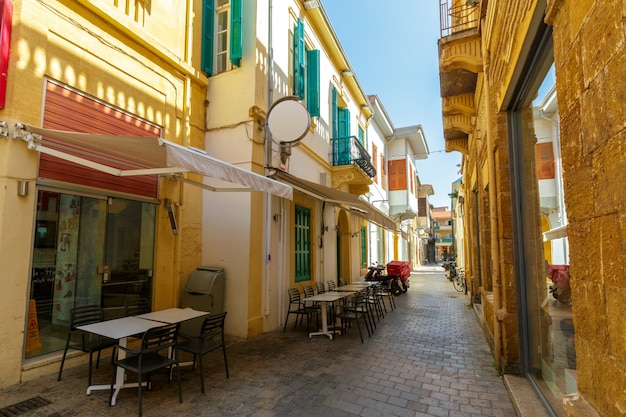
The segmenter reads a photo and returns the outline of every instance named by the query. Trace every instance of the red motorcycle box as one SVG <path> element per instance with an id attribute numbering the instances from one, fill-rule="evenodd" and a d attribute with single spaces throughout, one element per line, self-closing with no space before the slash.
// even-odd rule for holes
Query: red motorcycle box
<path id="1" fill-rule="evenodd" d="M 386 267 L 387 271 L 387 275 L 392 276 L 400 276 L 402 280 L 407 279 L 410 275 L 411 270 L 409 261 L 390 261 Z"/>

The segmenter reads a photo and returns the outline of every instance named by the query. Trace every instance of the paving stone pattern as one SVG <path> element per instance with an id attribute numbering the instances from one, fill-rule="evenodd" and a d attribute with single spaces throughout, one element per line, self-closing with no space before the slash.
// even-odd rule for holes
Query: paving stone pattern
<path id="1" fill-rule="evenodd" d="M 493 359 L 482 331 L 466 296 L 456 292 L 441 270 L 434 271 L 412 273 L 409 292 L 396 298 L 397 308 L 378 323 L 374 335 L 362 344 L 355 326 L 332 342 L 325 336 L 307 337 L 306 326 L 295 328 L 292 317 L 285 333 L 280 330 L 249 340 L 230 340 L 227 349 L 230 377 L 226 379 L 220 352 L 211 353 L 206 358 L 205 394 L 200 393 L 198 373 L 182 367 L 183 403 L 178 404 L 176 383 L 168 383 L 165 374 L 153 375 L 153 390 L 144 392 L 143 416 L 189 416 L 330 417 L 431 416 L 454 417 L 492 416 L 515 417 L 515 412 L 502 380 L 493 367 Z M 97 391 L 86 397 L 87 365 L 65 370 L 61 383 L 52 375 L 5 389 L 0 394 L 0 409 L 38 396 L 51 403 L 20 415 L 27 416 L 137 416 L 137 389 L 126 389 L 121 392 L 114 407 L 108 406 L 108 391 Z M 94 383 L 110 381 L 111 367 L 107 356 L 94 373 Z"/>

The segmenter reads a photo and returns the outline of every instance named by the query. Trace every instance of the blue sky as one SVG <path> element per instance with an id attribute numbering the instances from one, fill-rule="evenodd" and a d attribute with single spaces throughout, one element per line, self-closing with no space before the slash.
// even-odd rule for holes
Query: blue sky
<path id="1" fill-rule="evenodd" d="M 435 192 L 430 201 L 435 206 L 450 206 L 451 183 L 460 177 L 458 165 L 462 159 L 459 152 L 446 153 L 443 136 L 438 62 L 439 14 L 439 0 L 392 0 L 387 4 L 372 0 L 322 0 L 323 6 L 361 86 L 365 94 L 378 96 L 396 128 L 418 124 L 422 125 L 430 153 L 429 159 L 417 161 L 418 176 L 423 184 L 432 184 Z"/>

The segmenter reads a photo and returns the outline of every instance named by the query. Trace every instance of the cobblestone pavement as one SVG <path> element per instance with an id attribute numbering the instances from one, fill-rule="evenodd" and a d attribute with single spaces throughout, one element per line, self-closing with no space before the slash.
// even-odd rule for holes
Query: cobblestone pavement
<path id="1" fill-rule="evenodd" d="M 206 359 L 206 393 L 201 395 L 198 374 L 182 367 L 183 403 L 178 403 L 176 383 L 168 383 L 165 374 L 152 377 L 153 390 L 144 392 L 143 416 L 287 416 L 291 417 L 398 416 L 494 416 L 515 417 L 515 412 L 502 380 L 493 367 L 493 359 L 482 331 L 466 296 L 456 292 L 440 268 L 423 268 L 421 272 L 411 274 L 411 286 L 407 293 L 396 298 L 397 308 L 378 323 L 373 336 L 361 344 L 357 329 L 353 328 L 332 342 L 326 336 L 306 337 L 306 327 L 294 328 L 292 318 L 285 334 L 280 330 L 246 341 L 235 341 L 227 347 L 230 377 L 226 380 L 221 352 L 212 352 Z M 114 407 L 108 406 L 108 391 L 97 391 L 86 397 L 87 365 L 64 370 L 62 382 L 56 382 L 56 375 L 50 375 L 0 391 L 0 409 L 30 399 L 39 407 L 22 413 L 0 415 L 45 416 L 137 416 L 137 389 L 123 389 Z M 110 381 L 111 369 L 106 357 L 94 374 L 94 382 Z"/>

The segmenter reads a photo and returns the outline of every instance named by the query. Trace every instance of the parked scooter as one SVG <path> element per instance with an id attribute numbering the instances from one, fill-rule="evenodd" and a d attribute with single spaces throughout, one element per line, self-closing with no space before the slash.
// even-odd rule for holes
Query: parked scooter
<path id="1" fill-rule="evenodd" d="M 398 273 L 393 269 L 393 274 L 384 274 L 385 269 L 389 270 L 388 266 L 393 263 L 389 263 L 387 266 L 379 265 L 376 261 L 372 266 L 368 267 L 368 272 L 365 277 L 365 281 L 381 281 L 383 286 L 386 287 L 395 297 L 401 294 L 407 292 L 409 284 L 408 278 L 410 274 Z"/>

